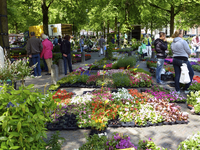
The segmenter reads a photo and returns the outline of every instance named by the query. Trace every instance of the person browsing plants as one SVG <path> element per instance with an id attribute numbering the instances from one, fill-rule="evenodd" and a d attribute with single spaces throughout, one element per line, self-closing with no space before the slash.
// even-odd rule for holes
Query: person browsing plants
<path id="1" fill-rule="evenodd" d="M 187 94 L 189 93 L 188 89 L 192 81 L 194 74 L 194 72 L 189 61 L 188 60 L 189 55 L 191 54 L 191 50 L 188 44 L 185 40 L 182 39 L 183 35 L 183 30 L 176 30 L 172 37 L 174 38 L 174 39 L 171 45 L 171 49 L 173 54 L 173 65 L 175 72 L 175 88 L 178 93 L 180 93 L 180 87 L 179 83 L 181 71 L 181 67 L 183 63 L 186 63 L 189 71 L 190 81 L 190 83 L 186 84 L 185 87 L 185 94 Z"/>
<path id="2" fill-rule="evenodd" d="M 44 58 L 48 68 L 48 73 L 44 75 L 51 75 L 51 69 L 52 61 L 53 53 L 52 55 L 53 46 L 52 42 L 47 39 L 47 35 L 43 34 L 42 35 L 42 39 L 43 39 L 42 43 L 43 47 L 42 53 L 40 55 L 41 58 Z"/>
<path id="3" fill-rule="evenodd" d="M 68 35 L 67 34 L 64 38 L 63 42 L 61 43 L 60 50 L 63 56 L 64 64 L 65 75 L 67 75 L 67 64 L 65 63 L 68 63 L 69 68 L 69 72 L 73 72 L 72 68 L 71 57 L 71 43 L 69 42 L 70 40 L 70 36 Z"/>
<path id="4" fill-rule="evenodd" d="M 166 54 L 165 52 L 167 49 L 166 34 L 163 32 L 158 33 L 160 34 L 160 38 L 156 39 L 154 43 L 156 52 L 157 52 L 157 63 L 156 76 L 156 80 L 158 84 L 166 84 L 162 81 L 161 80 L 161 72 L 163 68 L 164 62 L 165 57 L 166 59 Z"/>

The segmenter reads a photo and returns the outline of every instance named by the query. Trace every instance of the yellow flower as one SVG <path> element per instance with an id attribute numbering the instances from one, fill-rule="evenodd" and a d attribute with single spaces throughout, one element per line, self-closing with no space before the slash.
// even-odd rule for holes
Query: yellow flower
<path id="1" fill-rule="evenodd" d="M 85 64 L 85 66 L 88 66 L 88 64 Z"/>
<path id="2" fill-rule="evenodd" d="M 75 56 L 75 54 L 72 55 Z"/>
<path id="3" fill-rule="evenodd" d="M 96 123 L 98 123 L 98 120 L 95 120 Z"/>
<path id="4" fill-rule="evenodd" d="M 108 98 L 105 102 L 105 104 L 109 102 Z"/>
<path id="5" fill-rule="evenodd" d="M 106 68 L 106 65 L 104 65 L 103 68 Z"/>

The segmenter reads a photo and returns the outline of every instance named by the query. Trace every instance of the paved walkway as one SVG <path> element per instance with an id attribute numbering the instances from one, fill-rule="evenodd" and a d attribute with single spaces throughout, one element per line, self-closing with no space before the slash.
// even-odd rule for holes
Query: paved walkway
<path id="1" fill-rule="evenodd" d="M 200 131 L 200 116 L 194 115 L 193 116 L 187 108 L 185 104 L 178 104 L 181 106 L 181 110 L 189 113 L 189 124 L 173 125 L 158 126 L 154 127 L 140 128 L 108 128 L 107 130 L 110 137 L 111 133 L 118 132 L 124 133 L 129 135 L 131 137 L 131 141 L 135 144 L 137 144 L 140 139 L 144 140 L 149 138 L 150 137 L 154 139 L 155 143 L 159 146 L 161 146 L 172 150 L 176 150 L 180 142 L 184 140 L 190 135 L 199 131 Z M 64 130 L 60 131 L 61 136 L 65 138 L 66 140 L 63 145 L 62 150 L 73 150 L 79 148 L 85 141 L 86 143 L 85 135 L 89 134 L 90 130 L 77 130 L 67 131 Z M 26 81 L 26 85 L 31 84 L 31 83 L 35 84 L 35 88 L 37 88 L 43 90 L 44 86 L 46 83 L 50 86 L 50 76 L 47 76 L 43 75 L 43 77 L 39 79 L 27 79 Z M 92 57 L 92 59 L 87 61 L 83 64 L 84 63 L 78 63 L 73 65 L 73 69 L 77 68 L 79 66 L 84 66 L 85 64 L 89 64 L 93 62 L 102 58 L 102 57 L 98 58 L 98 53 L 91 53 Z M 77 93 L 78 94 L 83 94 L 81 93 L 87 89 L 79 88 L 65 88 L 69 91 L 73 91 Z M 140 64 L 139 68 L 144 68 L 142 69 L 148 70 L 146 67 L 146 62 L 138 62 L 138 64 Z M 47 132 L 48 138 L 55 132 L 53 131 L 49 131 Z M 195 75 L 200 75 L 200 73 L 196 72 L 195 71 Z M 59 77 L 62 79 L 63 75 Z M 168 87 L 169 88 L 173 89 L 174 88 Z M 155 82 L 155 77 L 154 80 Z M 92 90 L 94 89 L 89 89 Z"/>

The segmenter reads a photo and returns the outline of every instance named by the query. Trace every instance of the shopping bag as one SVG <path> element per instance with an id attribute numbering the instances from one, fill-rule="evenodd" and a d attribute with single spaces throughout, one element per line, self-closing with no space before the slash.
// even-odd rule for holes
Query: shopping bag
<path id="1" fill-rule="evenodd" d="M 187 84 L 190 83 L 191 79 L 190 81 L 189 71 L 187 67 L 187 64 L 185 63 L 183 63 L 181 67 L 181 73 L 179 82 L 183 84 Z"/>

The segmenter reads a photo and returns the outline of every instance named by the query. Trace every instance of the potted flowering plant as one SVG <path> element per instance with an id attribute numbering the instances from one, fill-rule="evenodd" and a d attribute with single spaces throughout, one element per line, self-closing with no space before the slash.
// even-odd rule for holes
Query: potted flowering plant
<path id="1" fill-rule="evenodd" d="M 134 148 L 131 150 L 137 149 L 136 145 L 135 147 L 134 144 L 131 143 L 130 138 L 129 136 L 118 133 L 114 133 L 114 134 L 110 140 L 109 138 L 107 142 L 106 143 L 106 149 L 112 150 L 117 149 L 125 149 L 123 150 L 127 149 L 128 150 L 128 148 Z"/>
<path id="2" fill-rule="evenodd" d="M 138 149 L 141 150 L 148 150 L 146 149 L 151 150 L 162 150 L 160 149 L 164 150 L 168 150 L 167 149 L 156 146 L 156 145 L 152 140 L 150 137 L 148 140 L 140 140 L 139 143 Z"/>

